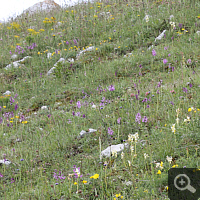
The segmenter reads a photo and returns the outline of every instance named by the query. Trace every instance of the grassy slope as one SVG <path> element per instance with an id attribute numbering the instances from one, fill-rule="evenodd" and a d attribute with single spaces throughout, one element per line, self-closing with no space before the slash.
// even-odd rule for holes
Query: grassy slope
<path id="1" fill-rule="evenodd" d="M 199 90 L 199 64 L 200 58 L 199 37 L 196 33 L 199 29 L 200 24 L 199 13 L 199 6 L 195 0 L 190 3 L 174 1 L 165 2 L 145 1 L 144 5 L 133 0 L 127 3 L 116 1 L 82 5 L 56 11 L 47 14 L 41 13 L 31 18 L 23 16 L 16 23 L 2 24 L 0 31 L 1 44 L 0 49 L 1 58 L 0 71 L 0 92 L 4 93 L 7 89 L 12 92 L 11 97 L 18 95 L 14 103 L 10 105 L 10 96 L 0 96 L 0 103 L 1 108 L 0 116 L 3 120 L 0 125 L 0 141 L 1 159 L 5 158 L 10 160 L 14 164 L 0 166 L 0 199 L 62 199 L 121 199 L 115 195 L 120 193 L 123 199 L 167 199 L 167 178 L 168 170 L 173 167 L 199 167 L 199 115 L 200 111 Z M 135 151 L 125 150 L 123 160 L 120 154 L 116 157 L 100 159 L 99 152 L 110 145 L 121 143 L 126 140 Z M 87 53 L 72 64 L 68 63 L 59 65 L 54 77 L 45 75 L 60 57 L 69 58 L 75 58 L 78 51 L 89 46 L 95 46 L 95 50 Z M 10 51 L 14 55 L 17 44 L 26 50 L 19 54 L 17 60 L 29 55 L 33 56 L 18 68 L 5 71 L 4 67 L 12 62 Z M 98 131 L 83 138 L 77 138 L 81 130 L 86 130 L 92 127 Z M 80 172 L 83 176 L 77 179 L 73 177 L 73 164 L 80 168 Z M 128 141 L 128 135 L 139 133 L 138 143 Z M 166 37 L 159 41 L 155 42 L 155 38 L 166 28 Z M 56 179 L 54 175 L 55 170 L 60 171 L 66 179 Z M 172 30 L 169 20 L 169 15 L 175 15 L 171 22 L 175 22 L 176 30 Z M 109 12 L 113 15 L 107 19 L 100 16 L 100 12 Z M 153 44 L 157 55 L 153 56 L 151 50 L 146 49 Z M 10 116 L 7 120 L 4 113 L 14 111 L 14 117 Z M 141 124 L 135 121 L 137 113 L 141 113 Z M 26 45 L 37 44 L 34 49 L 27 49 Z M 170 164 L 165 157 L 171 155 L 173 159 Z M 150 16 L 148 24 L 144 19 L 146 13 Z M 52 53 L 61 50 L 48 59 L 47 53 Z M 104 106 L 100 105 L 103 98 L 108 101 Z M 114 85 L 115 91 L 107 90 L 110 85 Z M 96 110 L 91 108 L 91 102 L 98 106 Z M 99 174 L 99 179 L 89 178 L 95 174 Z M 124 59 L 124 55 L 131 52 L 132 56 Z M 73 116 L 73 112 L 80 112 L 81 116 Z M 171 128 L 174 123 L 176 130 L 174 135 Z M 114 131 L 113 135 L 108 134 L 109 127 Z M 156 162 L 163 163 L 161 167 L 156 168 Z M 24 123 L 20 122 L 21 115 L 25 116 Z M 48 106 L 48 110 L 39 109 L 44 105 Z M 77 101 L 82 103 L 81 108 L 77 108 Z M 147 122 L 142 122 L 144 115 L 148 118 Z M 129 186 L 123 183 L 129 181 L 133 183 Z M 168 59 L 167 65 L 163 63 L 163 59 Z M 122 118 L 120 124 L 116 123 L 118 118 Z M 15 111 L 14 107 L 17 103 L 19 108 Z M 28 30 L 30 26 L 34 26 L 34 30 Z M 60 26 L 56 27 L 57 22 L 61 22 Z M 74 38 L 79 42 L 74 45 Z M 145 160 L 144 153 L 149 155 Z M 193 108 L 191 112 L 187 112 L 189 108 Z M 187 93 L 182 89 L 187 87 Z M 148 102 L 142 102 L 146 97 Z M 82 179 L 88 183 L 83 184 Z M 169 66 L 174 67 L 174 72 Z M 184 122 L 189 117 L 190 121 Z M 181 110 L 178 115 L 177 109 Z"/>

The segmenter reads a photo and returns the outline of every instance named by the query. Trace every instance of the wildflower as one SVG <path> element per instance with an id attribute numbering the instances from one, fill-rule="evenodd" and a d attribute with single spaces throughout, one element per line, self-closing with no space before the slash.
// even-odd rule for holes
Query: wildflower
<path id="1" fill-rule="evenodd" d="M 184 87 L 183 90 L 183 92 L 187 93 L 187 88 Z"/>
<path id="2" fill-rule="evenodd" d="M 109 135 L 113 135 L 113 131 L 114 132 L 109 126 L 108 129 L 108 133 Z"/>
<path id="3" fill-rule="evenodd" d="M 114 91 L 115 89 L 116 88 L 112 85 L 109 86 L 109 91 Z"/>
<path id="4" fill-rule="evenodd" d="M 81 104 L 79 100 L 77 103 L 77 107 L 80 108 L 81 108 Z"/>
<path id="5" fill-rule="evenodd" d="M 18 104 L 16 104 L 14 110 L 15 108 L 15 112 L 18 108 Z"/>
<path id="6" fill-rule="evenodd" d="M 152 53 L 152 55 L 155 56 L 157 55 L 155 50 L 153 48 Z"/>
<path id="7" fill-rule="evenodd" d="M 165 64 L 168 62 L 167 59 L 164 59 L 163 62 Z"/>
<path id="8" fill-rule="evenodd" d="M 75 168 L 72 170 L 76 173 L 74 173 L 75 178 L 82 177 L 82 175 L 80 175 L 80 167 L 78 168 L 76 168 L 75 164 L 73 168 Z"/>
<path id="9" fill-rule="evenodd" d="M 79 183 L 75 182 L 74 181 L 74 185 L 77 185 Z"/>
<path id="10" fill-rule="evenodd" d="M 85 184 L 88 182 L 84 180 L 82 182 Z"/>
<path id="11" fill-rule="evenodd" d="M 141 117 L 140 113 L 137 113 L 135 120 L 136 122 L 140 124 L 141 118 Z"/>
<path id="12" fill-rule="evenodd" d="M 159 169 L 157 173 L 159 176 L 161 173 L 161 171 Z"/>
<path id="13" fill-rule="evenodd" d="M 120 124 L 121 118 L 121 117 L 117 119 L 117 123 Z"/>
<path id="14" fill-rule="evenodd" d="M 148 156 L 149 158 L 149 155 L 145 153 L 144 154 L 144 155 L 145 160 Z"/>
<path id="15" fill-rule="evenodd" d="M 121 155 L 121 159 L 125 158 L 124 157 L 124 153 L 122 151 Z"/>
<path id="16" fill-rule="evenodd" d="M 90 177 L 92 179 L 93 178 L 94 179 L 98 179 L 99 178 L 99 174 L 96 174 Z"/>
<path id="17" fill-rule="evenodd" d="M 192 110 L 192 108 L 190 108 L 189 107 L 188 112 L 191 112 Z"/>
<path id="18" fill-rule="evenodd" d="M 145 115 L 143 119 L 142 118 L 142 122 L 143 122 L 147 123 L 148 119 Z"/>
<path id="19" fill-rule="evenodd" d="M 188 59 L 187 62 L 188 63 L 190 64 L 191 63 L 191 59 Z"/>
<path id="20" fill-rule="evenodd" d="M 4 177 L 3 176 L 0 172 L 0 177 Z"/>
<path id="21" fill-rule="evenodd" d="M 172 168 L 178 167 L 178 165 L 173 165 Z"/>
<path id="22" fill-rule="evenodd" d="M 167 161 L 171 164 L 172 160 L 172 156 L 166 156 Z"/>
<path id="23" fill-rule="evenodd" d="M 173 133 L 175 134 L 175 130 L 176 132 L 175 128 L 175 124 L 173 124 L 171 128 Z"/>
<path id="24" fill-rule="evenodd" d="M 116 157 L 117 159 L 117 151 L 112 151 L 112 157 Z"/>

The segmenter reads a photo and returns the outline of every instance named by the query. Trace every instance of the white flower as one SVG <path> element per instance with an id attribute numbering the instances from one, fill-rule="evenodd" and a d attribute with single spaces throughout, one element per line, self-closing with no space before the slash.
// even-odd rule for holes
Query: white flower
<path id="1" fill-rule="evenodd" d="M 129 166 L 131 166 L 131 163 L 128 159 Z"/>
<path id="2" fill-rule="evenodd" d="M 175 22 L 170 22 L 171 28 L 174 28 L 175 26 Z"/>
<path id="3" fill-rule="evenodd" d="M 124 157 L 124 153 L 122 151 L 121 155 L 121 159 L 125 158 Z"/>
<path id="4" fill-rule="evenodd" d="M 179 118 L 176 119 L 177 124 L 179 124 Z"/>
<path id="5" fill-rule="evenodd" d="M 148 156 L 149 158 L 149 155 L 145 153 L 144 154 L 144 155 L 145 160 Z"/>
<path id="6" fill-rule="evenodd" d="M 173 133 L 175 133 L 175 124 L 173 124 L 171 128 Z"/>
<path id="7" fill-rule="evenodd" d="M 172 161 L 172 156 L 166 156 L 167 161 L 171 163 Z"/>
<path id="8" fill-rule="evenodd" d="M 131 145 L 130 150 L 131 150 L 131 154 L 134 150 L 134 146 Z"/>
<path id="9" fill-rule="evenodd" d="M 116 157 L 117 159 L 117 151 L 115 150 L 113 151 L 112 152 L 112 157 Z"/>

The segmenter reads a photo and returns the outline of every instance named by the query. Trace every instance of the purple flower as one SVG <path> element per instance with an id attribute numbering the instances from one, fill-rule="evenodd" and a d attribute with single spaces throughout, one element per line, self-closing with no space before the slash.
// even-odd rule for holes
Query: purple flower
<path id="1" fill-rule="evenodd" d="M 140 94 L 140 90 L 138 90 L 138 96 Z"/>
<path id="2" fill-rule="evenodd" d="M 172 67 L 172 73 L 174 71 L 174 67 Z"/>
<path id="3" fill-rule="evenodd" d="M 147 109 L 148 108 L 151 106 L 147 105 Z"/>
<path id="4" fill-rule="evenodd" d="M 161 82 L 158 82 L 157 88 L 161 87 Z"/>
<path id="5" fill-rule="evenodd" d="M 174 37 L 175 36 L 171 37 L 171 40 L 175 39 L 174 38 Z"/>
<path id="6" fill-rule="evenodd" d="M 143 102 L 147 102 L 147 98 L 145 98 L 141 101 Z"/>
<path id="7" fill-rule="evenodd" d="M 17 98 L 18 94 L 16 93 L 14 97 L 15 98 Z"/>
<path id="8" fill-rule="evenodd" d="M 164 50 L 167 50 L 168 48 L 169 47 L 164 47 Z"/>
<path id="9" fill-rule="evenodd" d="M 167 59 L 164 59 L 163 62 L 165 64 L 168 62 Z"/>
<path id="10" fill-rule="evenodd" d="M 78 112 L 74 115 L 76 116 L 80 116 L 81 114 L 82 113 Z"/>
<path id="11" fill-rule="evenodd" d="M 189 87 L 191 88 L 193 86 L 190 82 Z"/>
<path id="12" fill-rule="evenodd" d="M 137 101 L 139 99 L 137 93 L 135 96 Z"/>
<path id="13" fill-rule="evenodd" d="M 159 90 L 157 90 L 157 94 L 160 94 Z"/>
<path id="14" fill-rule="evenodd" d="M 24 161 L 24 159 L 22 159 L 19 161 Z"/>
<path id="15" fill-rule="evenodd" d="M 117 119 L 117 123 L 120 124 L 121 118 L 121 117 Z"/>
<path id="16" fill-rule="evenodd" d="M 10 51 L 9 52 L 12 56 L 12 52 Z"/>
<path id="17" fill-rule="evenodd" d="M 172 54 L 168 54 L 168 57 L 172 56 L 170 55 Z"/>
<path id="18" fill-rule="evenodd" d="M 108 133 L 109 135 L 113 135 L 113 131 L 114 132 L 109 126 L 108 129 Z"/>
<path id="19" fill-rule="evenodd" d="M 81 108 L 81 104 L 79 100 L 77 103 L 77 107 L 80 108 Z"/>
<path id="20" fill-rule="evenodd" d="M 109 86 L 109 91 L 114 91 L 115 89 L 116 88 L 112 85 Z"/>
<path id="21" fill-rule="evenodd" d="M 180 27 L 178 28 L 182 28 L 182 24 L 180 22 L 178 26 Z"/>
<path id="22" fill-rule="evenodd" d="M 171 101 L 170 103 L 173 105 L 175 104 Z"/>
<path id="23" fill-rule="evenodd" d="M 11 178 L 11 183 L 14 183 L 15 182 L 14 178 Z"/>
<path id="24" fill-rule="evenodd" d="M 66 41 L 66 44 L 69 45 L 69 43 L 70 42 Z"/>
<path id="25" fill-rule="evenodd" d="M 47 117 L 50 118 L 51 116 L 51 114 L 48 114 Z"/>
<path id="26" fill-rule="evenodd" d="M 190 64 L 191 63 L 191 59 L 188 59 L 187 62 L 188 63 Z"/>
<path id="27" fill-rule="evenodd" d="M 84 113 L 82 117 L 85 118 L 86 118 L 85 114 Z"/>
<path id="28" fill-rule="evenodd" d="M 0 105 L 0 112 L 2 108 Z"/>
<path id="29" fill-rule="evenodd" d="M 0 172 L 0 177 L 4 177 L 3 176 Z"/>
<path id="30" fill-rule="evenodd" d="M 141 118 L 141 117 L 140 113 L 137 113 L 135 120 L 136 122 L 140 124 Z"/>
<path id="31" fill-rule="evenodd" d="M 152 55 L 155 56 L 157 55 L 155 50 L 153 48 L 152 53 Z"/>
<path id="32" fill-rule="evenodd" d="M 140 63 L 139 67 L 142 68 L 142 65 Z"/>
<path id="33" fill-rule="evenodd" d="M 18 108 L 18 104 L 16 104 L 15 107 L 15 112 Z"/>
<path id="34" fill-rule="evenodd" d="M 144 118 L 143 117 L 142 122 L 147 123 L 148 119 L 145 115 Z"/>
<path id="35" fill-rule="evenodd" d="M 183 92 L 187 93 L 187 88 L 184 87 L 183 90 Z"/>

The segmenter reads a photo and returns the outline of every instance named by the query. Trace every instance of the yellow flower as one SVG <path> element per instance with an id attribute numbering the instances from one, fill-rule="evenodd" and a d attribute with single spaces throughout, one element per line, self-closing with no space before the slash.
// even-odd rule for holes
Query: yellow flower
<path id="1" fill-rule="evenodd" d="M 97 18 L 99 16 L 95 15 L 94 14 L 94 18 Z"/>
<path id="2" fill-rule="evenodd" d="M 95 49 L 98 50 L 98 48 Z"/>
<path id="3" fill-rule="evenodd" d="M 74 185 L 77 185 L 77 182 L 74 182 Z"/>
<path id="4" fill-rule="evenodd" d="M 123 196 L 122 196 L 119 198 L 123 199 Z"/>
<path id="5" fill-rule="evenodd" d="M 96 175 L 89 177 L 95 179 L 99 178 L 99 174 L 94 174 Z"/>
<path id="6" fill-rule="evenodd" d="M 26 124 L 28 122 L 26 121 L 22 121 L 23 124 Z"/>
<path id="7" fill-rule="evenodd" d="M 191 112 L 192 110 L 192 108 L 190 108 L 189 107 L 188 112 Z"/>
<path id="8" fill-rule="evenodd" d="M 157 173 L 158 174 L 159 174 L 160 176 L 161 172 L 159 169 Z"/>
<path id="9" fill-rule="evenodd" d="M 19 116 L 16 116 L 14 117 L 19 118 Z"/>
<path id="10" fill-rule="evenodd" d="M 6 108 L 6 106 L 3 106 L 3 108 Z"/>
<path id="11" fill-rule="evenodd" d="M 38 52 L 38 56 L 40 53 L 41 52 Z"/>
<path id="12" fill-rule="evenodd" d="M 10 123 L 13 123 L 13 121 L 10 121 Z"/>
<path id="13" fill-rule="evenodd" d="M 16 35 L 13 37 L 18 38 L 21 36 Z"/>
<path id="14" fill-rule="evenodd" d="M 41 32 L 42 32 L 46 31 L 43 29 L 38 30 Z"/>
<path id="15" fill-rule="evenodd" d="M 84 180 L 83 181 L 84 184 L 88 182 Z"/>
<path id="16" fill-rule="evenodd" d="M 141 15 L 136 15 L 139 17 Z"/>
<path id="17" fill-rule="evenodd" d="M 165 128 L 167 125 L 168 124 L 165 124 Z"/>
<path id="18" fill-rule="evenodd" d="M 173 165 L 172 168 L 178 167 L 178 165 Z"/>

